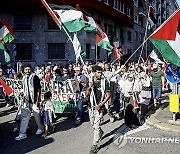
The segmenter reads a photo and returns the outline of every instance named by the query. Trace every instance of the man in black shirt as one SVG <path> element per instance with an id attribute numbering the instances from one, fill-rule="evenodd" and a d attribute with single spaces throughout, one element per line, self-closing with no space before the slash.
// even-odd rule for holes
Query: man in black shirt
<path id="1" fill-rule="evenodd" d="M 106 79 L 104 78 L 102 78 L 102 73 L 103 69 L 99 66 L 94 66 L 92 69 L 94 75 L 90 81 L 90 87 L 87 89 L 86 94 L 86 95 L 90 95 L 90 99 L 89 114 L 90 121 L 92 126 L 93 126 L 94 132 L 93 146 L 92 147 L 90 153 L 97 153 L 98 149 L 98 144 L 102 137 L 103 133 L 103 132 L 100 126 L 100 122 L 103 114 L 102 113 L 102 108 L 103 108 L 105 103 L 109 100 L 110 96 L 110 92 L 109 85 Z"/>

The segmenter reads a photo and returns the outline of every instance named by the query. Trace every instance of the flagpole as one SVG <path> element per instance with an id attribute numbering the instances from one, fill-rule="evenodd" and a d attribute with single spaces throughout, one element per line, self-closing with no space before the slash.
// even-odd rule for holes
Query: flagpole
<path id="1" fill-rule="evenodd" d="M 135 54 L 143 45 L 146 41 L 147 42 L 150 37 L 150 36 L 145 39 L 147 40 L 143 40 L 145 41 L 136 49 L 126 61 L 123 65 L 125 66 L 128 62 Z M 120 71 L 123 67 L 119 69 Z"/>
<path id="2" fill-rule="evenodd" d="M 111 64 L 113 64 L 120 58 L 118 58 L 114 60 Z"/>
<path id="3" fill-rule="evenodd" d="M 136 49 L 126 61 L 124 64 L 124 67 L 128 62 L 134 55 L 143 45 L 146 41 L 147 42 L 152 35 L 157 32 L 160 28 L 161 27 L 166 23 L 167 23 L 168 20 L 169 21 L 180 9 L 179 7 L 170 17 L 171 18 L 167 18 L 169 19 L 166 21 L 154 31 L 151 35 L 148 36 L 140 46 Z M 122 67 L 118 70 L 120 71 L 123 67 Z"/>
<path id="4" fill-rule="evenodd" d="M 53 15 L 55 19 L 56 24 L 59 24 L 57 23 L 61 24 L 61 26 L 68 37 L 72 44 L 73 44 L 73 41 L 69 34 L 64 26 L 62 22 L 59 21 L 59 20 L 55 14 L 49 6 L 45 0 L 41 0 L 42 3 L 47 10 L 51 16 Z M 84 62 L 80 54 L 80 59 L 84 66 Z"/>
<path id="5" fill-rule="evenodd" d="M 144 48 L 145 42 L 144 42 L 147 36 L 147 32 L 148 24 L 148 20 L 147 18 L 146 25 L 145 33 L 144 37 L 142 47 L 139 58 L 138 63 L 139 65 L 140 62 L 141 57 L 142 59 L 142 53 Z"/>
<path id="6" fill-rule="evenodd" d="M 97 62 L 97 43 L 95 46 L 95 54 L 96 64 Z"/>

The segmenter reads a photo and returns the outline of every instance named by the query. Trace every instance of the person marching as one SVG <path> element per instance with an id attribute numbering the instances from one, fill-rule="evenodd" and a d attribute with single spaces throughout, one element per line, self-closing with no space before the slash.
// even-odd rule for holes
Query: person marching
<path id="1" fill-rule="evenodd" d="M 101 113 L 105 103 L 109 100 L 110 96 L 110 90 L 108 82 L 105 78 L 102 78 L 102 71 L 103 71 L 102 67 L 95 65 L 92 69 L 92 71 L 94 75 L 90 81 L 89 86 L 86 91 L 86 96 L 90 96 L 89 111 L 89 116 L 92 127 L 93 125 L 94 132 L 93 145 L 91 148 L 90 153 L 97 153 L 98 151 L 98 144 L 102 137 L 104 132 L 102 130 L 100 126 L 100 122 L 102 117 L 102 114 Z"/>
<path id="2" fill-rule="evenodd" d="M 162 107 L 161 100 L 162 91 L 164 91 L 165 83 L 165 77 L 164 72 L 163 72 L 160 70 L 158 70 L 158 64 L 154 63 L 153 66 L 153 71 L 150 75 L 150 79 L 152 82 L 153 97 L 154 101 L 154 111 L 156 111 L 159 105 L 160 106 Z"/>
<path id="3" fill-rule="evenodd" d="M 41 120 L 40 111 L 39 107 L 40 107 L 41 88 L 40 81 L 39 77 L 33 73 L 33 69 L 31 65 L 30 64 L 26 64 L 24 67 L 24 72 L 25 74 L 22 81 L 23 82 L 23 86 L 24 104 L 23 108 L 21 111 L 22 118 L 20 126 L 19 136 L 16 137 L 15 140 L 21 140 L 25 138 L 27 138 L 27 136 L 26 132 L 31 114 L 31 110 L 32 111 L 37 125 L 38 127 L 38 131 L 37 129 L 36 135 L 40 135 L 44 130 L 44 127 Z"/>
<path id="4" fill-rule="evenodd" d="M 43 120 L 45 128 L 44 134 L 41 136 L 45 138 L 48 134 L 48 129 L 49 131 L 48 127 L 50 126 L 52 128 L 52 132 L 54 132 L 55 125 L 54 127 L 53 122 L 54 115 L 53 117 L 54 113 L 54 109 L 51 99 L 52 95 L 50 91 L 49 91 L 45 93 L 44 96 L 44 101 L 42 103 L 42 108 Z"/>

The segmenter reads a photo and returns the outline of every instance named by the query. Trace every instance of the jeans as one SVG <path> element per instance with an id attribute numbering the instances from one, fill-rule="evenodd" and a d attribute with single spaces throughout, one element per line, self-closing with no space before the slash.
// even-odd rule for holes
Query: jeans
<path id="1" fill-rule="evenodd" d="M 153 87 L 153 98 L 156 99 L 157 99 L 161 98 L 161 94 L 162 92 L 161 87 Z"/>
<path id="2" fill-rule="evenodd" d="M 31 114 L 31 111 L 27 108 L 23 108 L 21 112 L 22 119 L 21 122 L 20 126 L 20 130 L 19 134 L 26 134 L 26 132 L 28 125 Z M 34 103 L 33 105 L 33 112 L 34 118 L 38 127 L 38 129 L 44 130 L 44 126 L 42 122 L 42 120 L 40 115 L 40 111 Z"/>
<path id="3" fill-rule="evenodd" d="M 116 98 L 115 109 L 116 113 L 119 113 L 120 111 L 120 106 L 121 108 L 120 103 L 120 93 L 116 93 Z"/>
<path id="4" fill-rule="evenodd" d="M 77 111 L 75 119 L 81 121 L 83 113 L 83 104 L 82 99 L 79 99 L 78 102 L 77 107 Z"/>

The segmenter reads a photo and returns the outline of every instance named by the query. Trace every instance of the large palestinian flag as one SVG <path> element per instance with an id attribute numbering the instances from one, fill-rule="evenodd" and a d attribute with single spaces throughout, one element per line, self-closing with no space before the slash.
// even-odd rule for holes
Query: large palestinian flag
<path id="1" fill-rule="evenodd" d="M 159 51 L 165 58 L 167 61 L 172 63 L 178 66 L 180 66 L 180 36 L 178 31 L 178 27 L 180 18 L 180 9 L 179 9 L 169 17 L 159 28 L 150 35 L 150 40 Z"/>
<path id="2" fill-rule="evenodd" d="M 53 8 L 51 4 L 51 6 L 47 4 L 45 0 L 41 0 L 42 3 L 45 7 L 53 19 L 60 28 L 61 28 L 62 24 L 68 31 L 69 32 L 75 32 L 79 31 L 88 26 L 89 26 L 88 22 L 86 22 L 83 18 L 83 13 L 81 11 L 73 10 L 66 10 Z"/>

